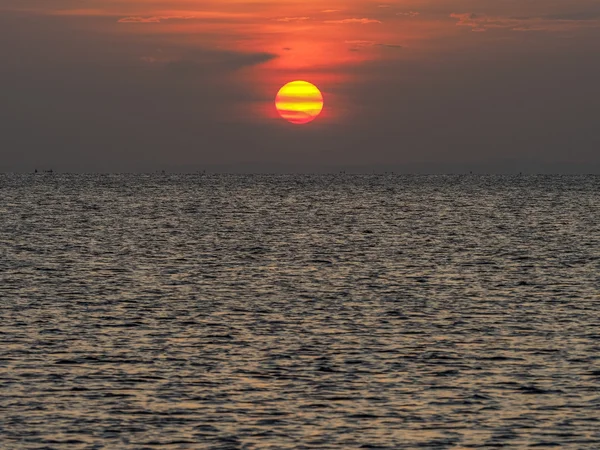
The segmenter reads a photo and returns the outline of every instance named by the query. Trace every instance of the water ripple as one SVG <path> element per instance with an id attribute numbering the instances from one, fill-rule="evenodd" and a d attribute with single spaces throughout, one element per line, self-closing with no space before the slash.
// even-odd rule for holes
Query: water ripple
<path id="1" fill-rule="evenodd" d="M 0 447 L 8 449 L 68 448 L 267 449 L 559 448 L 600 449 L 600 301 L 600 177 L 358 176 L 40 175 L 0 175 Z"/>

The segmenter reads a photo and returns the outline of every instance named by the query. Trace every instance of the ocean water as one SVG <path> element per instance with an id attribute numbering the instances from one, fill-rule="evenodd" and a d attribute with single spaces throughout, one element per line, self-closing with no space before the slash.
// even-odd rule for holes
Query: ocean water
<path id="1" fill-rule="evenodd" d="M 537 448 L 600 449 L 600 177 L 326 175 L 321 176 L 133 175 L 0 175 L 0 449 L 406 449 Z"/>

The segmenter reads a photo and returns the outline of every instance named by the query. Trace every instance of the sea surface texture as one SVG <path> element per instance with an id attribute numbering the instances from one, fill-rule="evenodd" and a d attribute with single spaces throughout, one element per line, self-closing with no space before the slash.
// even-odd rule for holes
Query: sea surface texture
<path id="1" fill-rule="evenodd" d="M 0 175 L 0 447 L 4 449 L 421 449 L 530 448 L 600 449 L 600 177 L 572 176 L 427 176 L 78 175 Z"/>

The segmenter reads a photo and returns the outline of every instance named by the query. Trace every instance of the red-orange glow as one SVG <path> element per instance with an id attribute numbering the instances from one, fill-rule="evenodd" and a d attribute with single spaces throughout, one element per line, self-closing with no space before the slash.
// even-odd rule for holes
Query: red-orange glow
<path id="1" fill-rule="evenodd" d="M 145 64 L 151 69 L 188 67 L 192 70 L 214 70 L 220 76 L 211 78 L 210 83 L 248 89 L 250 97 L 218 107 L 228 108 L 227 119 L 257 122 L 272 122 L 278 115 L 293 123 L 308 123 L 318 116 L 323 123 L 340 123 L 361 111 L 351 105 L 350 86 L 362 85 L 366 73 L 371 73 L 370 78 L 388 76 L 383 70 L 371 71 L 368 67 L 389 61 L 410 60 L 428 51 L 434 39 L 438 46 L 445 45 L 447 35 L 464 34 L 466 27 L 456 27 L 455 20 L 429 15 L 403 0 L 389 0 L 383 3 L 376 0 L 264 0 L 259 2 L 247 0 L 124 0 L 107 4 L 101 0 L 89 0 L 85 3 L 89 9 L 55 10 L 53 14 L 103 16 L 111 18 L 97 23 L 104 31 L 119 34 L 125 43 L 130 35 L 145 42 L 156 42 L 137 56 L 138 64 Z M 273 92 L 287 81 L 305 79 L 319 86 L 328 86 L 327 109 L 321 112 L 322 106 L 303 103 L 311 111 L 289 109 L 285 104 L 273 109 Z"/>

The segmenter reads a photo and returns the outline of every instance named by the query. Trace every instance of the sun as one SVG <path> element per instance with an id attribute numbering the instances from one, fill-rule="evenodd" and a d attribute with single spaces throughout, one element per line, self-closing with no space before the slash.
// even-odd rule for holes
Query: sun
<path id="1" fill-rule="evenodd" d="M 279 91 L 276 97 L 275 102 L 276 108 L 282 118 L 293 124 L 305 124 L 313 121 L 319 116 L 323 109 L 324 103 L 322 94 L 316 86 L 306 81 L 293 81 L 283 86 Z"/>

